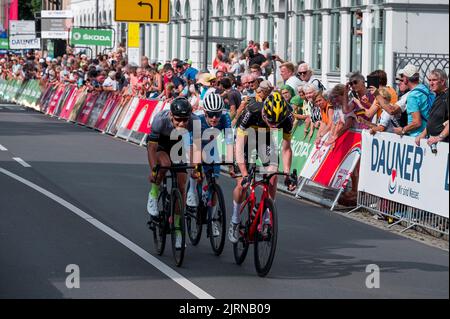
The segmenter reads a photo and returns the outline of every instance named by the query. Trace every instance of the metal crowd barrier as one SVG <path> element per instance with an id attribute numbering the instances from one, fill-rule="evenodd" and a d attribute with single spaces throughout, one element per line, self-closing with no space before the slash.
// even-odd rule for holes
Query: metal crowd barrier
<path id="1" fill-rule="evenodd" d="M 396 225 L 402 225 L 406 228 L 402 230 L 402 233 L 412 228 L 419 227 L 430 231 L 430 235 L 437 237 L 444 235 L 448 238 L 449 234 L 449 219 L 432 213 L 402 204 L 384 199 L 364 192 L 358 192 L 356 208 L 347 213 L 350 214 L 361 210 L 365 210 L 374 214 L 379 214 L 397 221 L 388 226 L 391 228 Z"/>

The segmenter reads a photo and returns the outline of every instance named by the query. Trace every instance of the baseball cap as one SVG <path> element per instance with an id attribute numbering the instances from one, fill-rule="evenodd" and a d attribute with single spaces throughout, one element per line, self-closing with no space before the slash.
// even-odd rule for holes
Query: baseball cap
<path id="1" fill-rule="evenodd" d="M 402 69 L 397 72 L 408 78 L 410 78 L 419 73 L 419 68 L 414 65 L 410 64 L 408 64 Z"/>

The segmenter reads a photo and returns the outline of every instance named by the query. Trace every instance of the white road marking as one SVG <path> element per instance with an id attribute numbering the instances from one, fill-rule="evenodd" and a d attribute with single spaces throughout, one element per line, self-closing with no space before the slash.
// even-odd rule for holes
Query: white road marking
<path id="1" fill-rule="evenodd" d="M 0 167 L 0 172 L 24 184 L 58 203 L 111 237 L 126 247 L 146 261 L 182 287 L 198 298 L 201 299 L 215 299 L 215 298 L 190 281 L 150 254 L 143 249 L 132 242 L 128 239 L 102 223 L 80 209 L 54 194 L 23 178 Z"/>
<path id="2" fill-rule="evenodd" d="M 29 168 L 32 166 L 30 165 L 23 160 L 24 159 L 18 158 L 14 158 L 12 159 L 18 162 L 18 163 L 24 167 Z"/>
<path id="3" fill-rule="evenodd" d="M 0 144 L 0 151 L 7 151 L 7 150 L 4 146 Z"/>

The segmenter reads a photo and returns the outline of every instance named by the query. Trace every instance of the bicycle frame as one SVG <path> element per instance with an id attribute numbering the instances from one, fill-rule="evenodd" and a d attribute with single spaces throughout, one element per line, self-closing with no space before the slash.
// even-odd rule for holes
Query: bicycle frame
<path id="1" fill-rule="evenodd" d="M 269 188 L 270 180 L 275 176 L 285 176 L 288 174 L 280 173 L 275 173 L 268 175 L 263 175 L 263 179 L 260 181 L 256 181 L 256 175 L 255 168 L 252 168 L 252 173 L 250 174 L 252 177 L 250 185 L 245 189 L 246 193 L 250 188 L 250 196 L 246 200 L 243 205 L 241 209 L 240 215 L 242 215 L 249 204 L 250 204 L 249 216 L 249 220 L 251 220 L 250 228 L 247 235 L 248 236 L 247 240 L 251 243 L 254 242 L 255 235 L 257 230 L 262 230 L 263 225 L 264 204 L 265 200 L 269 198 Z M 260 199 L 260 204 L 256 213 L 253 220 L 251 219 L 251 215 L 256 205 L 256 189 L 262 186 L 263 192 Z"/>

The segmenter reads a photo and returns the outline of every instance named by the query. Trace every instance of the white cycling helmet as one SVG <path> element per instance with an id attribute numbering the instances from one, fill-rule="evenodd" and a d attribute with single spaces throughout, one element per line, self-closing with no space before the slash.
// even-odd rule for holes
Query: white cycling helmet
<path id="1" fill-rule="evenodd" d="M 219 94 L 210 94 L 204 99 L 203 103 L 203 107 L 206 112 L 222 112 L 224 108 L 224 102 L 222 98 Z"/>

